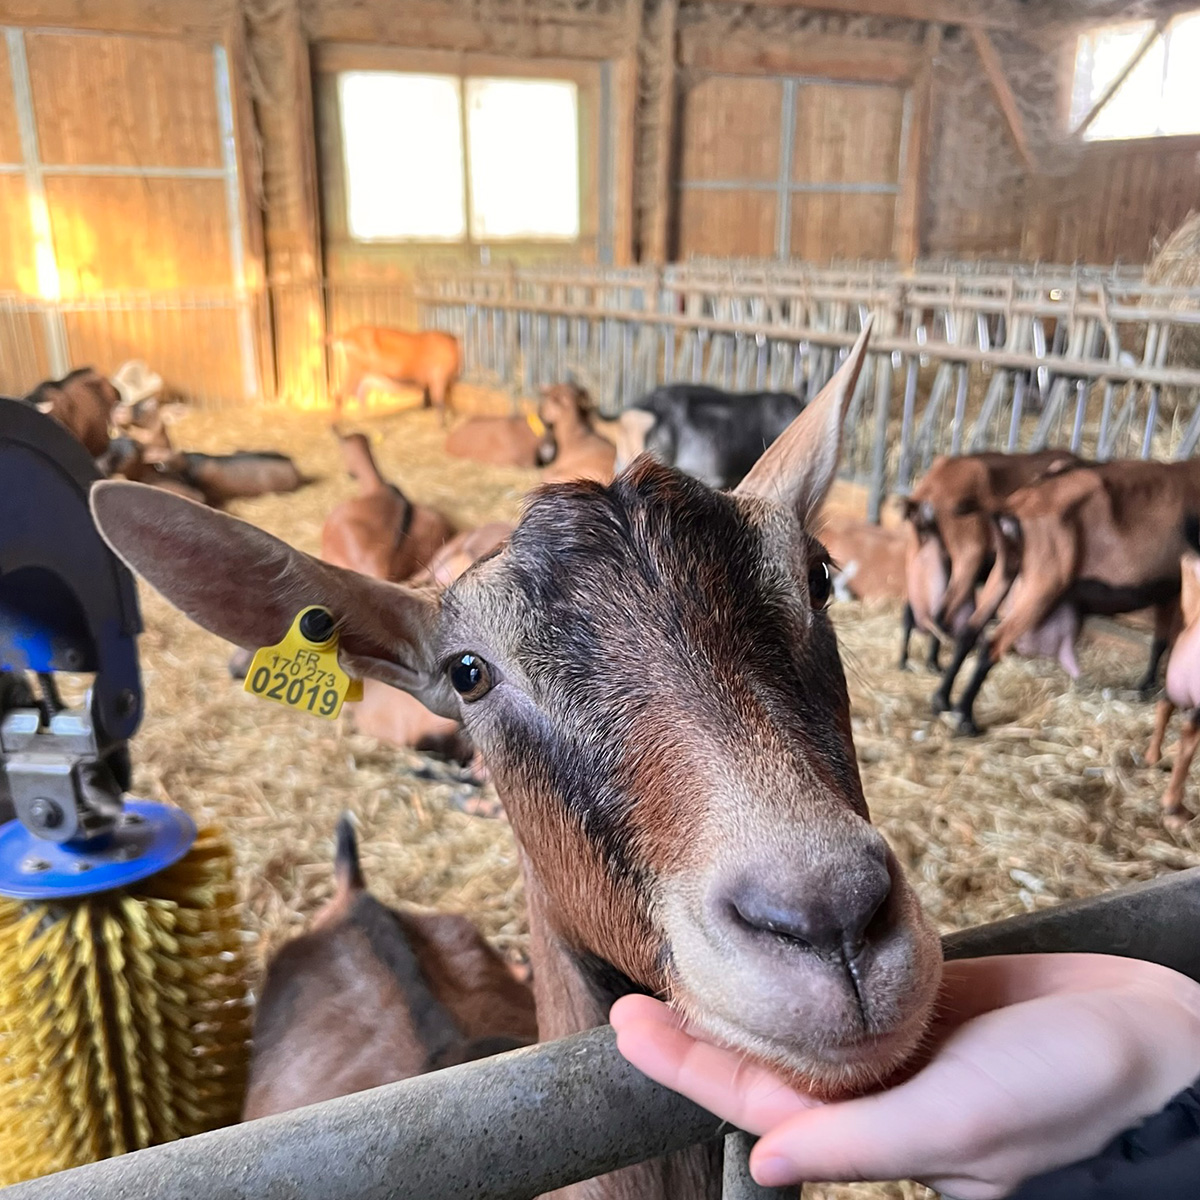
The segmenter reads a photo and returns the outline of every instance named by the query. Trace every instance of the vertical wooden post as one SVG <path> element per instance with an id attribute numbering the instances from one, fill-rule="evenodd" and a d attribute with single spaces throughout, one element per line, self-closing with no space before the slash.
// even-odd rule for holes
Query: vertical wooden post
<path id="1" fill-rule="evenodd" d="M 247 7 L 247 51 L 260 84 L 252 97 L 261 140 L 267 282 L 271 296 L 277 384 L 280 398 L 292 404 L 324 404 L 327 398 L 326 329 L 310 55 L 298 0 L 283 0 L 267 8 Z"/>
<path id="2" fill-rule="evenodd" d="M 657 46 L 659 74 L 655 119 L 654 168 L 654 208 L 643 249 L 644 258 L 660 264 L 668 260 L 670 252 L 670 230 L 674 208 L 673 151 L 677 97 L 676 37 L 678 10 L 678 0 L 660 0 Z"/>
<path id="3" fill-rule="evenodd" d="M 929 137 L 931 121 L 933 76 L 937 57 L 940 51 L 943 30 L 941 25 L 931 22 L 926 29 L 923 58 L 910 90 L 910 109 L 894 241 L 894 255 L 899 262 L 912 265 L 920 257 L 922 250 L 922 226 L 929 155 Z"/>

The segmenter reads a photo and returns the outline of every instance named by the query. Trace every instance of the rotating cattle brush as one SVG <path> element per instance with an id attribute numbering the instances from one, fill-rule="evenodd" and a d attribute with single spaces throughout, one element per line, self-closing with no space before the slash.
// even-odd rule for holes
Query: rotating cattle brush
<path id="1" fill-rule="evenodd" d="M 249 1026 L 241 932 L 231 849 L 217 829 L 196 827 L 188 815 L 168 805 L 124 797 L 130 782 L 129 740 L 140 722 L 142 702 L 135 638 L 142 628 L 132 576 L 103 542 L 90 517 L 86 494 L 98 475 L 84 448 L 54 421 L 18 402 L 0 399 L 0 822 L 0 961 L 0 1186 L 196 1133 L 238 1120 L 244 1084 Z M 93 675 L 82 706 L 71 708 L 59 697 L 58 672 Z"/>

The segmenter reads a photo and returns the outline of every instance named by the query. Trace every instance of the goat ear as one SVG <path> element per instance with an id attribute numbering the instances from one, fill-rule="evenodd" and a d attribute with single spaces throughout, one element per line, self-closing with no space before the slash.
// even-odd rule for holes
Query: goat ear
<path id="1" fill-rule="evenodd" d="M 840 456 L 844 418 L 864 361 L 873 319 L 868 316 L 861 333 L 841 366 L 817 396 L 763 454 L 735 491 L 737 495 L 757 497 L 793 507 L 804 524 L 810 526 L 820 509 L 834 480 Z"/>
<path id="2" fill-rule="evenodd" d="M 318 603 L 332 611 L 339 629 L 339 658 L 351 675 L 372 678 L 411 693 L 434 712 L 455 719 L 460 708 L 436 661 L 436 639 L 441 610 L 438 602 L 420 593 L 321 562 L 245 522 L 150 486 L 112 481 L 96 483 L 91 492 L 91 509 L 98 529 L 115 552 L 193 622 L 249 651 L 281 641 L 299 610 Z"/>

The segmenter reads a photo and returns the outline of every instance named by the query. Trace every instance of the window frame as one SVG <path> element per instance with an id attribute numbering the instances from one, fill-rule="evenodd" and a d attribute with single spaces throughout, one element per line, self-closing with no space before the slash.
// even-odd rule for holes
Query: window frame
<path id="1" fill-rule="evenodd" d="M 1074 111 L 1074 96 L 1077 83 L 1077 69 L 1080 44 L 1082 40 L 1108 30 L 1137 25 L 1147 26 L 1147 32 L 1155 23 L 1155 18 L 1143 18 L 1135 21 L 1114 20 L 1091 26 L 1081 31 L 1073 42 L 1067 44 L 1066 85 L 1063 95 L 1064 122 L 1071 135 L 1090 148 L 1109 146 L 1151 146 L 1157 143 L 1165 143 L 1175 147 L 1187 148 L 1189 139 L 1200 142 L 1200 130 L 1177 133 L 1155 131 L 1127 137 L 1088 138 L 1086 129 L 1079 133 L 1079 125 L 1088 115 L 1090 108 L 1077 117 Z M 1183 19 L 1194 18 L 1200 20 L 1200 8 L 1171 14 L 1156 35 L 1165 41 L 1163 87 L 1171 64 L 1170 38 L 1173 26 Z M 1119 89 L 1095 115 L 1090 127 L 1121 93 Z"/>
<path id="2" fill-rule="evenodd" d="M 412 51 L 401 48 L 328 43 L 321 45 L 313 63 L 319 78 L 328 81 L 324 88 L 327 111 L 322 126 L 329 147 L 322 156 L 327 172 L 337 163 L 336 177 L 323 180 L 329 198 L 326 220 L 334 241 L 353 248 L 441 252 L 477 252 L 494 246 L 506 254 L 528 248 L 561 251 L 600 246 L 598 182 L 602 172 L 599 156 L 605 151 L 600 126 L 601 63 L 559 59 L 528 60 L 438 51 Z M 458 80 L 462 118 L 466 233 L 462 239 L 381 238 L 361 239 L 350 234 L 348 216 L 348 180 L 341 129 L 338 76 L 349 71 L 379 71 L 452 76 Z M 471 227 L 466 98 L 466 78 L 563 81 L 575 83 L 578 127 L 577 162 L 579 196 L 579 232 L 577 237 L 478 238 Z"/>

